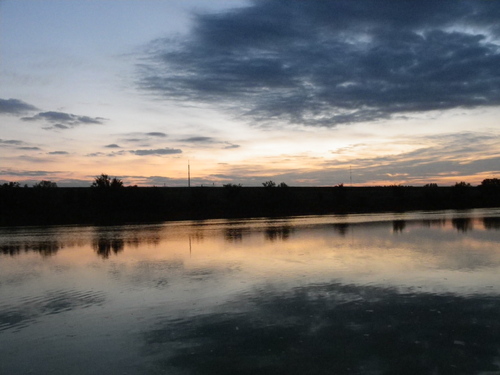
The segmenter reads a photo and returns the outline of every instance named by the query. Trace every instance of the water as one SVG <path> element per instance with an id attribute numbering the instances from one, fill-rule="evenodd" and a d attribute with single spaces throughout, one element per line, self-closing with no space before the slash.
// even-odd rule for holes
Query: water
<path id="1" fill-rule="evenodd" d="M 482 210 L 283 218 L 279 219 L 223 220 L 101 227 L 75 226 L 0 228 L 0 374 L 403 374 L 500 374 L 500 209 Z"/>

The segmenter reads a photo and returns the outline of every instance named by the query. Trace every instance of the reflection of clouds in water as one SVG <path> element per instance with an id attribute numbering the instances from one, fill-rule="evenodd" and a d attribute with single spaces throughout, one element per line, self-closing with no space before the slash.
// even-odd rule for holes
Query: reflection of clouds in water
<path id="1" fill-rule="evenodd" d="M 21 329 L 32 323 L 38 318 L 44 315 L 58 314 L 73 310 L 102 304 L 105 301 L 104 292 L 69 290 L 60 290 L 56 291 L 50 291 L 35 297 L 28 297 L 24 298 L 14 305 L 8 303 L 0 307 L 0 330 L 13 329 Z"/>
<path id="2" fill-rule="evenodd" d="M 409 368 L 414 373 L 476 373 L 500 370 L 497 361 L 500 342 L 500 322 L 497 317 L 500 306 L 500 300 L 482 296 L 464 297 L 423 293 L 399 293 L 393 289 L 335 283 L 296 288 L 286 292 L 269 291 L 241 296 L 242 302 L 235 301 L 232 305 L 248 307 L 245 311 L 221 307 L 215 312 L 209 312 L 184 319 L 170 320 L 156 325 L 144 335 L 146 346 L 145 354 L 154 356 L 157 361 L 155 370 L 211 374 L 295 374 L 408 373 Z"/>

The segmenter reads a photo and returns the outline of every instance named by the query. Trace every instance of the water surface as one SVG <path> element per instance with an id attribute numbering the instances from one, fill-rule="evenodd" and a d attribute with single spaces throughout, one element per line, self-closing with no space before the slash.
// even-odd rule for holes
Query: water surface
<path id="1" fill-rule="evenodd" d="M 63 226 L 0 228 L 0 374 L 401 374 L 500 374 L 500 209 L 481 210 L 359 215 L 298 217 L 275 219 L 186 221 L 158 224 L 97 227 L 87 226 Z"/>

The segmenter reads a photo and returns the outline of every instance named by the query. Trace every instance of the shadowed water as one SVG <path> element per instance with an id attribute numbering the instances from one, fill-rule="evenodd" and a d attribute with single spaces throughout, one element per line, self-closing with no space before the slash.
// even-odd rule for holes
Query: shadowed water
<path id="1" fill-rule="evenodd" d="M 101 227 L 69 226 L 0 228 L 0 374 L 363 374 L 500 374 L 500 209 L 482 210 L 283 218 L 279 219 L 215 220 Z"/>

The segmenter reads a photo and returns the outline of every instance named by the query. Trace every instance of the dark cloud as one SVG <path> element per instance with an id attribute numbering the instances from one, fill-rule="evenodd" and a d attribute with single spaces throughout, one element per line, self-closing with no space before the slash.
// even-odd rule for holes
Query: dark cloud
<path id="1" fill-rule="evenodd" d="M 106 154 L 101 152 L 97 152 L 93 153 L 90 153 L 85 156 L 89 157 L 93 157 L 106 156 Z"/>
<path id="2" fill-rule="evenodd" d="M 0 174 L 2 175 L 6 175 L 22 177 L 35 177 L 50 176 L 59 172 L 49 171 L 26 171 L 6 170 L 0 170 Z"/>
<path id="3" fill-rule="evenodd" d="M 39 109 L 34 106 L 22 101 L 18 99 L 14 99 L 0 99 L 0 114 L 9 114 L 18 115 L 33 111 L 37 111 Z"/>
<path id="4" fill-rule="evenodd" d="M 240 148 L 240 145 L 234 144 L 228 144 L 228 142 L 226 146 L 224 146 L 224 149 L 233 149 Z"/>
<path id="5" fill-rule="evenodd" d="M 8 146 L 16 145 L 20 145 L 24 144 L 24 142 L 20 140 L 6 140 L 0 139 L 0 145 L 10 145 Z"/>
<path id="6" fill-rule="evenodd" d="M 136 155 L 142 156 L 151 155 L 164 155 L 177 154 L 182 153 L 182 150 L 178 149 L 174 149 L 166 147 L 167 148 L 157 149 L 145 149 L 135 150 L 129 151 L 132 153 Z"/>
<path id="7" fill-rule="evenodd" d="M 120 148 L 120 146 L 116 144 L 109 144 L 103 147 L 110 148 Z"/>
<path id="8" fill-rule="evenodd" d="M 50 111 L 46 112 L 40 112 L 33 116 L 20 118 L 24 121 L 42 121 L 47 122 L 54 125 L 46 129 L 56 128 L 59 129 L 68 129 L 68 128 L 80 125 L 97 124 L 103 124 L 104 118 L 98 117 L 80 116 L 63 112 Z"/>
<path id="9" fill-rule="evenodd" d="M 61 129 L 65 130 L 63 129 L 68 129 L 71 127 L 61 124 L 56 124 L 52 126 L 54 127 L 53 128 Z"/>
<path id="10" fill-rule="evenodd" d="M 31 151 L 31 150 L 34 151 L 42 150 L 38 147 L 32 147 L 26 146 L 24 147 L 20 147 L 17 149 Z"/>
<path id="11" fill-rule="evenodd" d="M 54 151 L 52 152 L 47 153 L 50 155 L 65 155 L 69 154 L 68 152 L 64 151 Z"/>
<path id="12" fill-rule="evenodd" d="M 167 134 L 166 134 L 162 132 L 150 132 L 146 133 L 146 135 L 156 137 L 167 137 Z"/>
<path id="13" fill-rule="evenodd" d="M 199 14 L 194 17 L 194 26 L 188 36 L 183 40 L 162 39 L 152 43 L 148 52 L 151 60 L 140 67 L 140 86 L 171 100 L 206 102 L 263 123 L 276 120 L 305 125 L 330 126 L 337 124 L 384 119 L 407 114 L 463 107 L 500 105 L 500 51 L 498 47 L 500 10 L 500 3 L 493 1 L 399 1 L 396 7 L 392 2 L 367 0 L 309 1 L 253 1 L 250 6 L 216 14 Z"/>
<path id="14" fill-rule="evenodd" d="M 182 142 L 199 143 L 211 143 L 215 140 L 214 139 L 210 137 L 200 136 L 196 136 L 194 137 L 188 137 L 190 138 L 181 139 Z"/>

